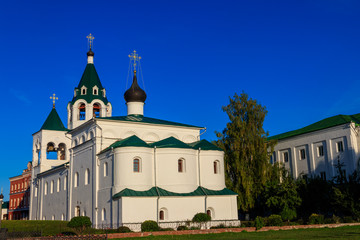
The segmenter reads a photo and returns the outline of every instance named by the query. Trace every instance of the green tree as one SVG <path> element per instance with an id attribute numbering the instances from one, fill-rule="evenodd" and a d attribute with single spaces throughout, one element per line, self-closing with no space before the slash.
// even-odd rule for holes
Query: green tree
<path id="1" fill-rule="evenodd" d="M 76 216 L 78 217 L 73 217 L 67 225 L 69 227 L 75 229 L 75 230 L 78 234 L 82 234 L 87 228 L 91 227 L 92 224 L 90 218 L 86 216 Z"/>
<path id="2" fill-rule="evenodd" d="M 259 104 L 256 100 L 249 98 L 245 92 L 240 95 L 235 94 L 230 100 L 229 105 L 222 107 L 223 111 L 227 113 L 230 121 L 226 126 L 222 133 L 216 132 L 218 138 L 217 145 L 225 151 L 225 163 L 226 185 L 231 189 L 239 194 L 238 201 L 238 207 L 243 211 L 247 212 L 254 207 L 256 199 L 262 191 L 265 184 L 271 177 L 273 172 L 269 159 L 274 147 L 275 142 L 267 141 L 268 133 L 264 131 L 263 124 L 267 111 L 265 107 Z"/>

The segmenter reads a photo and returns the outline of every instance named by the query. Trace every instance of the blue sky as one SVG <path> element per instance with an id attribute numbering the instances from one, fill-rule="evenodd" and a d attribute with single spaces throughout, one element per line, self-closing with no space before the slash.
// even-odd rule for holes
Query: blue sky
<path id="1" fill-rule="evenodd" d="M 32 157 L 32 134 L 39 130 L 51 109 L 52 103 L 49 97 L 54 93 L 58 95 L 57 109 L 65 124 L 67 102 L 71 100 L 74 89 L 78 84 L 86 64 L 87 41 L 86 36 L 91 32 L 94 36 L 95 65 L 103 85 L 107 90 L 107 95 L 113 106 L 113 115 L 126 115 L 126 109 L 123 94 L 126 89 L 129 60 L 127 55 L 136 49 L 142 58 L 143 77 L 148 98 L 145 107 L 145 116 L 208 127 L 203 137 L 209 140 L 216 139 L 214 131 L 222 131 L 228 120 L 226 114 L 222 112 L 221 106 L 228 104 L 228 97 L 243 91 L 266 107 L 269 111 L 263 127 L 272 135 L 296 129 L 330 116 L 341 114 L 360 113 L 360 97 L 358 93 L 360 73 L 360 1 L 341 1 L 326 0 L 292 1 L 229 0 L 217 1 L 113 1 L 2 1 L 0 11 L 0 68 L 2 115 L 0 122 L 2 126 L 0 184 L 8 200 L 9 177 L 19 175 Z"/>

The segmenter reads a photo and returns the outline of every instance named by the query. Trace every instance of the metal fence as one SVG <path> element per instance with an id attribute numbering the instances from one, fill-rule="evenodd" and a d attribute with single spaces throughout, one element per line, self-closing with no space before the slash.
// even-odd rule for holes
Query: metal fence
<path id="1" fill-rule="evenodd" d="M 171 229 L 176 230 L 180 226 L 185 226 L 189 229 L 208 229 L 212 227 L 240 227 L 240 221 L 238 220 L 213 220 L 203 223 L 197 223 L 189 220 L 187 221 L 182 221 L 162 222 L 164 221 L 158 222 L 159 227 L 163 228 L 164 229 Z M 122 226 L 128 227 L 131 230 L 135 232 L 140 232 L 141 230 L 141 224 L 143 224 L 138 222 L 136 223 L 132 223 L 110 224 L 103 224 L 95 225 L 92 227 L 99 229 L 109 230 L 110 233 L 112 229 L 116 229 Z"/>

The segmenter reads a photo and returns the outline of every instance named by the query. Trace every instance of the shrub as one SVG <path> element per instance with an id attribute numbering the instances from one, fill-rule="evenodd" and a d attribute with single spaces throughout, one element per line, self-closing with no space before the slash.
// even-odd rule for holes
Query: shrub
<path id="1" fill-rule="evenodd" d="M 159 231 L 174 231 L 174 229 L 172 228 L 159 228 Z"/>
<path id="2" fill-rule="evenodd" d="M 274 214 L 270 216 L 269 216 L 267 220 L 268 225 L 271 226 L 282 226 L 283 224 L 282 217 L 280 215 L 276 215 Z"/>
<path id="3" fill-rule="evenodd" d="M 323 224 L 324 222 L 324 216 L 320 214 L 314 214 L 314 213 L 310 215 L 308 222 L 308 224 Z"/>
<path id="4" fill-rule="evenodd" d="M 353 223 L 354 221 L 354 219 L 350 216 L 345 216 L 342 218 L 342 222 L 345 223 Z"/>
<path id="5" fill-rule="evenodd" d="M 254 226 L 255 224 L 256 230 L 262 229 L 261 228 L 265 225 L 264 222 L 264 218 L 263 218 L 259 216 L 258 215 L 255 219 Z"/>
<path id="6" fill-rule="evenodd" d="M 78 234 L 82 234 L 84 231 L 86 229 L 90 227 L 91 227 L 92 224 L 90 218 L 86 216 L 76 216 L 78 217 L 73 217 L 67 225 L 69 227 L 75 229 L 75 232 L 76 230 Z"/>
<path id="7" fill-rule="evenodd" d="M 132 232 L 128 227 L 124 226 L 120 226 L 117 230 L 118 233 L 125 233 Z"/>
<path id="8" fill-rule="evenodd" d="M 199 230 L 201 228 L 197 227 L 191 227 L 190 230 Z"/>
<path id="9" fill-rule="evenodd" d="M 206 222 L 211 220 L 211 217 L 205 213 L 199 213 L 195 214 L 192 220 L 194 222 Z"/>
<path id="10" fill-rule="evenodd" d="M 244 227 L 254 227 L 255 226 L 254 221 L 241 221 L 241 225 L 239 226 Z"/>
<path id="11" fill-rule="evenodd" d="M 178 226 L 177 229 L 179 231 L 184 230 L 188 230 L 188 227 L 186 226 L 181 225 L 183 226 Z"/>
<path id="12" fill-rule="evenodd" d="M 210 227 L 210 229 L 214 229 L 227 228 L 224 224 L 220 224 L 220 225 Z"/>
<path id="13" fill-rule="evenodd" d="M 148 221 L 144 221 L 141 225 L 141 231 L 144 232 L 149 232 L 161 230 L 160 229 L 157 223 L 157 222 L 150 220 L 146 220 Z"/>

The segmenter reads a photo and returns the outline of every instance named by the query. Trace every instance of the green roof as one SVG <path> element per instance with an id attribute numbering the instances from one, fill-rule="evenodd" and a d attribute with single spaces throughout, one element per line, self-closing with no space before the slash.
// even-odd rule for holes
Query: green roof
<path id="1" fill-rule="evenodd" d="M 213 144 L 206 140 L 202 140 L 200 141 L 195 142 L 188 144 L 193 147 L 191 148 L 205 150 L 209 150 L 224 151 Z"/>
<path id="2" fill-rule="evenodd" d="M 229 195 L 236 195 L 238 194 L 234 192 L 226 188 L 225 188 L 221 190 L 212 190 L 202 187 L 199 186 L 197 189 L 192 192 L 186 193 L 177 193 L 169 191 L 166 190 L 159 187 L 153 187 L 148 190 L 144 191 L 138 191 L 126 188 L 119 192 L 114 195 L 113 194 L 113 199 L 119 198 L 122 197 L 154 197 L 161 196 L 165 197 L 188 196 L 204 196 L 209 195 L 213 196 L 222 195 L 220 196 Z"/>
<path id="3" fill-rule="evenodd" d="M 268 138 L 270 140 L 275 139 L 279 140 L 304 134 L 320 130 L 325 129 L 336 126 L 353 122 L 356 124 L 360 124 L 360 112 L 359 114 L 349 115 L 339 115 L 327 118 L 307 126 L 297 130 L 291 131 L 284 133 L 272 136 Z"/>
<path id="4" fill-rule="evenodd" d="M 101 117 L 96 119 L 106 119 L 119 121 L 130 122 L 135 122 L 144 123 L 161 125 L 178 126 L 196 128 L 204 128 L 202 127 L 191 125 L 174 122 L 163 120 L 147 117 L 142 116 L 144 115 L 129 115 L 127 116 L 107 117 Z"/>
<path id="5" fill-rule="evenodd" d="M 42 126 L 40 130 L 47 130 L 64 131 L 69 131 L 64 126 L 55 108 L 53 108 Z"/>
<path id="6" fill-rule="evenodd" d="M 98 99 L 104 102 L 104 105 L 108 103 L 107 97 L 103 97 L 103 92 L 102 90 L 104 89 L 102 85 L 99 77 L 96 71 L 94 64 L 87 64 L 79 84 L 77 88 L 75 88 L 76 96 L 72 99 L 71 103 L 74 103 L 76 100 L 81 99 L 85 100 L 87 103 L 91 103 L 94 99 Z M 87 89 L 87 90 L 85 95 L 81 95 L 81 89 L 84 85 Z M 98 91 L 97 95 L 93 95 L 93 89 L 94 85 L 98 87 Z"/>
<path id="7" fill-rule="evenodd" d="M 135 135 L 133 135 L 129 137 L 122 140 L 117 141 L 102 151 L 101 152 L 101 153 L 107 151 L 112 148 L 127 147 L 145 147 L 150 148 L 150 147 L 146 142 L 142 140 L 138 137 Z"/>
<path id="8" fill-rule="evenodd" d="M 160 141 L 149 144 L 151 147 L 164 148 L 189 148 L 191 149 L 192 147 L 185 143 L 173 137 L 169 137 L 169 138 L 164 139 Z"/>
<path id="9" fill-rule="evenodd" d="M 8 209 L 9 207 L 9 201 L 4 201 L 2 204 L 2 209 Z"/>

